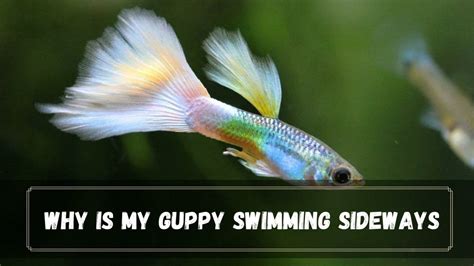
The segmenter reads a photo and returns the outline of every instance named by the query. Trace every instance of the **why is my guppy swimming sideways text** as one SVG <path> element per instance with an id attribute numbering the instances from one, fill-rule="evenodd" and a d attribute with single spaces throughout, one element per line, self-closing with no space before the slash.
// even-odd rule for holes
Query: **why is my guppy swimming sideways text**
<path id="1" fill-rule="evenodd" d="M 122 212 L 114 217 L 114 213 L 109 211 L 105 212 L 98 211 L 95 218 L 95 230 L 111 230 L 115 224 L 122 230 L 140 230 L 155 229 L 156 225 L 161 230 L 199 230 L 208 229 L 219 230 L 224 229 L 222 224 L 225 216 L 232 217 L 233 222 L 232 229 L 237 230 L 325 230 L 331 227 L 333 216 L 330 212 L 304 211 L 283 212 L 261 211 L 239 211 L 227 214 L 222 211 L 203 211 L 199 212 L 189 211 L 166 211 L 154 214 L 148 211 L 144 212 Z M 344 211 L 334 214 L 338 218 L 337 229 L 342 230 L 423 230 L 438 230 L 440 214 L 435 211 L 398 212 L 394 211 Z M 45 223 L 45 230 L 72 230 L 76 228 L 83 230 L 89 212 L 57 211 L 44 213 Z"/>

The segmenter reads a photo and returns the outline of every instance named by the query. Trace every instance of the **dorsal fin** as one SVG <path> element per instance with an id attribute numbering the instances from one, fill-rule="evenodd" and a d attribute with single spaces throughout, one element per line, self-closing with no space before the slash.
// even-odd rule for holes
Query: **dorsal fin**
<path id="1" fill-rule="evenodd" d="M 259 59 L 252 55 L 245 41 L 239 32 L 234 33 L 228 32 L 222 29 L 217 29 L 204 41 L 204 48 L 208 54 L 207 58 L 210 64 L 206 71 L 207 76 L 212 80 L 238 93 L 247 100 L 264 116 L 275 118 L 278 116 L 281 100 L 281 86 L 277 70 L 274 64 L 270 58 Z"/>

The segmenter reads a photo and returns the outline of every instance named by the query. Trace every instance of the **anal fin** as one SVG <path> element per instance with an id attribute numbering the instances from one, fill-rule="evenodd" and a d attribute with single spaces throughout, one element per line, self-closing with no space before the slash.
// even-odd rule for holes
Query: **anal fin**
<path id="1" fill-rule="evenodd" d="M 240 151 L 236 149 L 232 148 L 228 148 L 222 153 L 225 155 L 230 155 L 234 157 L 240 158 L 240 163 L 255 174 L 259 176 L 274 177 L 280 177 L 280 174 L 277 173 L 273 170 L 271 168 L 268 164 L 261 160 L 259 160 L 254 157 L 248 153 L 244 151 Z"/>

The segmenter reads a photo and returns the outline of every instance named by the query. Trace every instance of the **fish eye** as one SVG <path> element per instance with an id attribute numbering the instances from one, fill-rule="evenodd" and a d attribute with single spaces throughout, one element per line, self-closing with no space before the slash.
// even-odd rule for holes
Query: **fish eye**
<path id="1" fill-rule="evenodd" d="M 344 184 L 348 183 L 351 179 L 351 173 L 347 168 L 341 167 L 342 168 L 337 168 L 333 173 L 333 179 L 336 183 L 340 184 Z"/>

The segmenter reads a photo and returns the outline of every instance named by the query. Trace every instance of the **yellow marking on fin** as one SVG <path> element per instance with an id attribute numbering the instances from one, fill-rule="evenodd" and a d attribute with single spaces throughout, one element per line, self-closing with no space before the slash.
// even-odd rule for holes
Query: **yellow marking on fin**
<path id="1" fill-rule="evenodd" d="M 124 84 L 130 84 L 129 90 L 129 94 L 134 95 L 139 95 L 145 93 L 151 89 L 157 88 L 157 85 L 165 85 L 169 81 L 173 79 L 175 75 L 180 75 L 181 71 L 179 70 L 179 66 L 175 65 L 166 65 L 161 62 L 149 62 L 146 64 L 142 63 L 142 65 L 135 66 L 128 63 L 123 63 L 117 66 L 117 70 L 120 75 L 118 77 L 120 82 Z M 173 62 L 170 60 L 166 60 L 166 62 Z M 177 61 L 172 63 L 177 64 Z"/>

